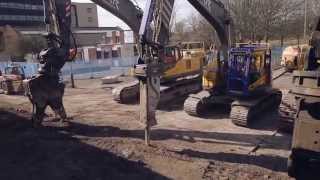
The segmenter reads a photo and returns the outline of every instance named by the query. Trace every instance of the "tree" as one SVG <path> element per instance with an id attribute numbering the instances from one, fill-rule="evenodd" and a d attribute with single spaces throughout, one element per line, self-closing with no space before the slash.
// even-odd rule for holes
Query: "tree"
<path id="1" fill-rule="evenodd" d="M 237 36 L 238 40 L 244 39 L 253 41 L 265 39 L 267 41 L 270 39 L 279 39 L 279 35 L 283 40 L 285 36 L 295 36 L 296 32 L 294 31 L 301 30 L 300 26 L 296 28 L 292 28 L 292 24 L 296 22 L 300 22 L 303 12 L 303 0 L 230 0 L 230 9 L 232 17 L 235 23 L 236 27 Z"/>

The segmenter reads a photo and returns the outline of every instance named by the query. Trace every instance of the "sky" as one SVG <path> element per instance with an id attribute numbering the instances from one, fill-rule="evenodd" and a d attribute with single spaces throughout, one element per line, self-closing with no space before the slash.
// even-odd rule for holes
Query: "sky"
<path id="1" fill-rule="evenodd" d="M 98 6 L 98 10 L 99 26 L 102 27 L 115 26 L 119 26 L 126 30 L 129 29 L 130 29 L 125 23 L 107 11 L 102 8 Z M 187 18 L 190 14 L 195 12 L 195 11 L 191 5 L 186 1 L 188 0 L 176 0 L 175 4 L 177 7 L 177 20 L 179 20 Z M 136 0 L 139 5 L 143 10 L 144 7 L 144 3 L 147 1 L 145 0 Z M 85 3 L 92 2 L 89 0 L 72 0 L 72 2 L 80 2 Z"/>

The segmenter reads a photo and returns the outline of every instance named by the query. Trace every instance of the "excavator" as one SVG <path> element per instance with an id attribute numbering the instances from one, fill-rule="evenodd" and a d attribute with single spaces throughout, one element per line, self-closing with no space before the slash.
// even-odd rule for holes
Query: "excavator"
<path id="1" fill-rule="evenodd" d="M 244 44 L 236 44 L 236 47 L 229 49 L 229 56 L 227 61 L 221 61 L 219 56 L 213 61 L 206 66 L 203 78 L 203 83 L 204 91 L 197 94 L 191 94 L 184 104 L 184 109 L 189 115 L 200 116 L 208 109 L 209 105 L 214 105 L 215 107 L 228 105 L 231 108 L 230 117 L 233 123 L 238 126 L 249 127 L 257 117 L 261 113 L 270 108 L 279 106 L 282 96 L 280 91 L 272 88 L 271 77 L 271 51 L 268 44 L 242 43 Z M 221 71 L 222 67 L 227 65 L 227 71 Z"/>
<path id="2" fill-rule="evenodd" d="M 309 42 L 308 52 L 305 58 L 304 68 L 302 70 L 294 71 L 292 75 L 292 79 L 293 87 L 284 95 L 279 109 L 280 121 L 280 130 L 293 131 L 293 135 L 291 152 L 288 161 L 288 175 L 292 177 L 299 178 L 303 177 L 305 174 L 309 174 L 308 170 L 312 169 L 318 172 L 320 165 L 320 19 L 319 17 Z M 318 175 L 311 178 L 319 177 L 319 173 Z"/>
<path id="3" fill-rule="evenodd" d="M 161 76 L 161 102 L 167 102 L 173 99 L 178 96 L 182 96 L 191 93 L 195 93 L 201 90 L 201 81 L 202 67 L 205 63 L 205 51 L 204 44 L 200 42 L 199 43 L 193 42 L 184 42 L 180 44 L 174 45 L 172 46 L 176 47 L 174 52 L 168 47 L 166 48 L 165 53 L 166 58 L 174 57 L 176 60 L 172 61 L 170 68 Z M 128 103 L 138 99 L 139 95 L 139 81 L 134 81 L 129 83 L 116 87 L 112 92 L 114 100 L 122 104 Z M 184 49 L 180 49 L 180 47 L 184 47 Z"/>

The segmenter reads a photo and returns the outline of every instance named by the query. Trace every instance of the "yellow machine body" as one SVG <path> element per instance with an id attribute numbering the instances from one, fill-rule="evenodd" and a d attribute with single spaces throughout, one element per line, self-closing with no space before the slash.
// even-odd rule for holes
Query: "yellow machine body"
<path id="1" fill-rule="evenodd" d="M 205 58 L 205 53 L 204 43 L 198 42 L 184 42 L 186 43 L 182 43 L 181 53 L 182 57 L 176 62 L 174 66 L 170 68 L 166 71 L 165 72 L 162 78 L 167 79 L 174 79 L 187 76 L 190 75 L 195 75 L 201 73 Z"/>
<path id="2" fill-rule="evenodd" d="M 205 63 L 205 59 L 206 51 L 204 45 L 204 43 L 200 42 L 185 42 L 180 45 L 182 46 L 179 52 L 175 51 L 171 51 L 172 54 L 166 54 L 167 58 L 171 56 L 172 58 L 175 57 L 176 61 L 177 62 L 172 63 L 172 65 L 169 64 L 166 71 L 164 73 L 162 77 L 162 81 L 166 81 L 175 80 L 175 79 L 193 75 L 196 75 L 202 72 L 203 67 Z M 130 68 L 128 72 L 130 76 L 134 76 L 134 68 Z"/>
<path id="3" fill-rule="evenodd" d="M 220 72 L 220 68 L 218 58 L 217 56 L 212 56 L 210 57 L 209 57 L 207 65 L 205 66 L 203 70 L 202 85 L 204 90 L 210 90 L 215 88 L 219 82 L 220 80 L 219 76 L 221 71 Z"/>
<path id="4" fill-rule="evenodd" d="M 268 68 L 266 61 L 267 61 L 266 54 L 269 50 L 268 48 L 262 48 L 264 49 L 259 49 L 257 50 L 253 53 L 254 63 L 252 63 L 250 69 L 251 67 L 252 72 L 256 72 L 257 76 L 256 80 L 251 82 L 249 87 L 249 91 L 253 91 L 260 87 L 265 86 L 270 86 L 271 84 L 270 78 L 271 76 L 271 70 L 269 66 Z"/>

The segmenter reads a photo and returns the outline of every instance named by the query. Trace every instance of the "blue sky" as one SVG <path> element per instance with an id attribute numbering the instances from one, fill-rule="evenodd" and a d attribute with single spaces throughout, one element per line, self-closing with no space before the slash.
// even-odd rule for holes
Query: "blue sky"
<path id="1" fill-rule="evenodd" d="M 112 15 L 112 14 L 100 7 L 98 7 L 99 25 L 100 26 L 119 26 L 125 29 L 129 29 L 129 28 L 126 24 L 116 17 Z M 195 11 L 191 5 L 186 1 L 188 0 L 176 0 L 177 10 L 177 20 L 187 18 L 191 13 L 195 12 Z M 144 5 L 144 4 L 146 0 L 136 0 L 143 9 Z M 74 2 L 81 2 L 85 3 L 92 2 L 89 0 L 71 0 Z"/>

